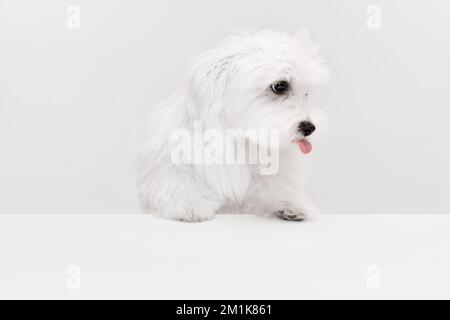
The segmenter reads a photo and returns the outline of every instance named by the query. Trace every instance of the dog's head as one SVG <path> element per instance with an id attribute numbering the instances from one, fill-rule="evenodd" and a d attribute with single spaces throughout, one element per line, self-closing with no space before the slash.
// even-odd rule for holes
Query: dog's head
<path id="1" fill-rule="evenodd" d="M 205 120 L 211 126 L 218 126 L 233 129 L 277 130 L 280 138 L 280 147 L 286 146 L 293 142 L 297 143 L 303 153 L 309 153 L 312 147 L 307 138 L 317 129 L 309 115 L 310 111 L 308 102 L 313 87 L 322 82 L 328 77 L 328 71 L 323 65 L 323 60 L 319 52 L 319 47 L 310 40 L 309 33 L 303 29 L 293 35 L 268 30 L 254 33 L 243 32 L 229 38 L 216 49 L 204 53 L 195 58 L 191 68 L 189 90 L 195 102 L 194 118 Z"/>

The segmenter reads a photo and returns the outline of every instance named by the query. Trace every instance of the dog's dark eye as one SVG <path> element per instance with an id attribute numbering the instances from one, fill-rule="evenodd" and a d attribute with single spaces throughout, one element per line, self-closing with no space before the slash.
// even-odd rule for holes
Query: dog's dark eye
<path id="1" fill-rule="evenodd" d="M 273 84 L 272 87 L 273 92 L 279 95 L 286 93 L 289 88 L 289 86 L 288 82 L 284 81 L 280 81 L 278 82 Z"/>

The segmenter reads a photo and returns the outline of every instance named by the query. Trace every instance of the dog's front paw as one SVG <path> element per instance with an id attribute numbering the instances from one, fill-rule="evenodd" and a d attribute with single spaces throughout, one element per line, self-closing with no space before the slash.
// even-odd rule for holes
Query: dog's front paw
<path id="1" fill-rule="evenodd" d="M 280 210 L 276 212 L 276 215 L 280 218 L 284 220 L 293 221 L 301 221 L 305 220 L 306 217 L 304 213 L 298 211 L 290 210 Z"/>
<path id="2" fill-rule="evenodd" d="M 191 210 L 188 210 L 187 212 L 179 216 L 176 220 L 187 222 L 193 222 L 191 223 L 197 222 L 201 222 L 211 220 L 214 218 L 214 212 L 203 212 Z"/>
<path id="3" fill-rule="evenodd" d="M 171 203 L 171 206 L 167 206 L 162 210 L 157 211 L 157 214 L 162 217 L 168 219 L 181 221 L 188 222 L 201 222 L 211 220 L 215 217 L 215 212 L 220 205 L 220 203 L 203 198 L 199 199 L 187 201 L 180 201 L 175 203 Z"/>

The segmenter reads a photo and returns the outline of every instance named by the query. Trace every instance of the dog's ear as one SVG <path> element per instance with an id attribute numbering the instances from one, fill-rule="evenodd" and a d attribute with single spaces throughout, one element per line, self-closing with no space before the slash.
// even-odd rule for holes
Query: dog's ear
<path id="1" fill-rule="evenodd" d="M 325 67 L 325 61 L 321 53 L 321 47 L 314 42 L 311 38 L 309 30 L 304 27 L 301 27 L 294 33 L 293 38 L 294 46 L 296 50 L 296 58 L 302 61 L 301 65 L 307 66 L 307 68 L 304 72 L 304 80 L 313 86 L 323 83 L 329 80 L 330 76 L 329 69 Z"/>
<path id="2" fill-rule="evenodd" d="M 195 105 L 191 115 L 199 119 L 213 118 L 222 113 L 223 105 L 223 98 L 227 89 L 227 76 L 234 56 L 220 50 L 212 50 L 203 53 L 194 58 L 191 62 L 189 73 L 189 84 L 188 89 Z"/>

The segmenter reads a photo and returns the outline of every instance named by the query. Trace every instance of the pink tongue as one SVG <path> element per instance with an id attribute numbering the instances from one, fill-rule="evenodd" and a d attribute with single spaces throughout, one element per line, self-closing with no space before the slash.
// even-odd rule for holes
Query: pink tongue
<path id="1" fill-rule="evenodd" d="M 304 139 L 302 140 L 297 141 L 297 143 L 299 147 L 302 152 L 302 153 L 307 154 L 311 152 L 312 150 L 312 146 L 310 142 Z"/>

